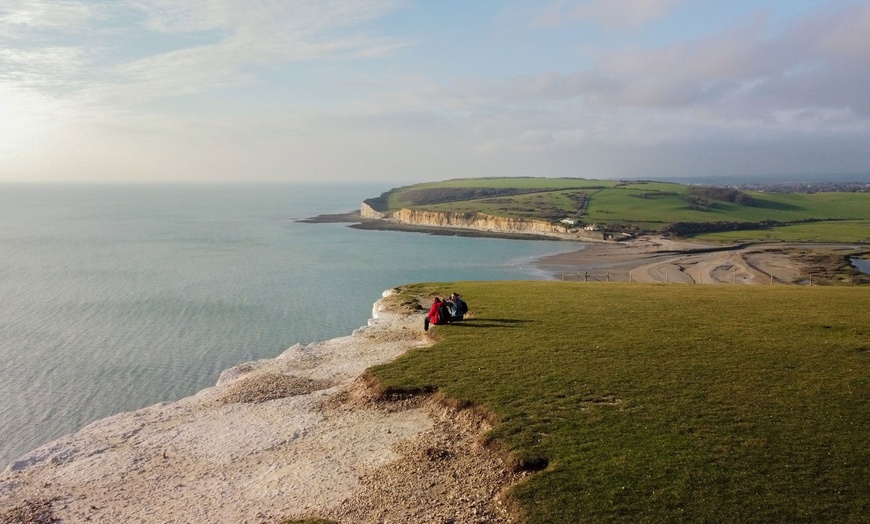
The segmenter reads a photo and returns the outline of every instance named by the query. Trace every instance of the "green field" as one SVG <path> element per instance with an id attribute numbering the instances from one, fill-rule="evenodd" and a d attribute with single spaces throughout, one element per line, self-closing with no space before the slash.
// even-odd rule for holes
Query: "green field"
<path id="1" fill-rule="evenodd" d="M 372 373 L 389 391 L 439 390 L 457 401 L 484 407 L 500 421 L 488 438 L 520 465 L 540 470 L 510 492 L 526 523 L 663 522 L 866 522 L 870 511 L 870 345 L 870 296 L 863 287 L 770 287 L 601 284 L 550 282 L 497 282 L 406 286 L 405 298 L 459 290 L 470 304 L 473 317 L 455 325 L 434 327 L 433 333 L 442 340 L 433 347 L 414 349 L 391 364 L 373 368 Z"/>
<path id="2" fill-rule="evenodd" d="M 750 242 L 773 241 L 800 242 L 870 243 L 870 220 L 828 222 L 824 221 L 798 224 L 771 228 L 764 230 L 750 230 L 714 233 L 699 235 L 695 238 L 699 240 L 722 242 Z"/>
<path id="3" fill-rule="evenodd" d="M 870 242 L 870 193 L 840 193 L 788 194 L 731 191 L 660 182 L 630 182 L 565 178 L 485 178 L 480 179 L 458 179 L 397 188 L 367 202 L 377 210 L 386 212 L 407 208 L 436 211 L 479 212 L 498 216 L 532 218 L 554 221 L 572 217 L 585 224 L 596 224 L 612 231 L 639 233 L 669 232 L 679 236 L 698 236 L 706 240 L 772 240 L 844 242 Z"/>

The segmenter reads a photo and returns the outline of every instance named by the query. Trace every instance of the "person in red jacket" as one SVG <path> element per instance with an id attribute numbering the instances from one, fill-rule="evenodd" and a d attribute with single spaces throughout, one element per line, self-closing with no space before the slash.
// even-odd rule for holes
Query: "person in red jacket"
<path id="1" fill-rule="evenodd" d="M 428 331 L 430 324 L 446 324 L 449 320 L 449 318 L 443 318 L 442 309 L 444 305 L 442 301 L 439 297 L 435 297 L 433 304 L 424 319 L 424 331 Z"/>

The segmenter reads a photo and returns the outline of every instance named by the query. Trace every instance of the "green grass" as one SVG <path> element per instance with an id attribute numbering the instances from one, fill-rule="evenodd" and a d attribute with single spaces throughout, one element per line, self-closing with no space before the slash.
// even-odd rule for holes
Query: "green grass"
<path id="1" fill-rule="evenodd" d="M 699 240 L 723 242 L 787 241 L 792 242 L 821 242 L 854 243 L 870 243 L 870 220 L 854 220 L 856 221 L 820 222 L 803 223 L 762 230 L 753 230 L 713 233 L 697 236 Z"/>
<path id="2" fill-rule="evenodd" d="M 866 522 L 870 508 L 870 356 L 870 295 L 865 287 L 765 287 L 598 284 L 551 282 L 466 283 L 407 286 L 405 293 L 460 291 L 469 302 L 474 317 L 462 323 L 433 329 L 443 340 L 433 347 L 413 350 L 393 363 L 371 370 L 388 390 L 420 390 L 435 387 L 454 399 L 485 407 L 501 421 L 488 437 L 522 464 L 548 464 L 510 492 L 529 523 L 620 522 Z"/>
<path id="3" fill-rule="evenodd" d="M 420 206 L 414 206 L 421 209 L 444 212 L 479 212 L 496 216 L 505 216 L 527 218 L 546 218 L 554 220 L 578 216 L 581 212 L 577 200 L 582 195 L 587 195 L 597 190 L 583 189 L 576 190 L 558 190 L 517 195 L 506 197 L 496 197 Z"/>
<path id="4" fill-rule="evenodd" d="M 667 225 L 679 222 L 700 223 L 730 222 L 753 223 L 772 221 L 790 225 L 771 229 L 703 235 L 704 240 L 772 240 L 850 242 L 866 242 L 870 236 L 866 226 L 870 221 L 870 193 L 836 193 L 790 194 L 743 192 L 754 200 L 750 205 L 740 204 L 692 194 L 693 186 L 660 182 L 623 182 L 612 180 L 590 180 L 567 178 L 527 178 L 484 178 L 456 179 L 397 188 L 370 202 L 383 211 L 393 211 L 405 207 L 438 211 L 480 212 L 497 216 L 531 218 L 555 221 L 568 217 L 579 217 L 584 223 L 593 223 L 618 231 L 660 232 Z M 582 194 L 589 197 L 585 207 L 579 204 L 576 197 Z M 804 221 L 820 221 L 815 223 L 797 223 Z"/>
<path id="5" fill-rule="evenodd" d="M 414 192 L 450 189 L 472 189 L 479 188 L 502 189 L 512 189 L 524 192 L 534 192 L 561 191 L 569 189 L 587 189 L 605 187 L 612 187 L 620 183 L 614 180 L 589 180 L 573 178 L 516 177 L 514 178 L 472 178 L 454 179 L 438 182 L 424 183 L 396 188 L 386 193 L 386 201 L 376 208 L 382 211 L 393 211 L 406 207 L 416 208 L 421 206 L 408 195 Z M 501 216 L 518 216 L 508 213 Z"/>
<path id="6" fill-rule="evenodd" d="M 501 188 L 517 188 L 537 190 L 556 190 L 568 188 L 612 187 L 621 183 L 616 180 L 595 180 L 579 178 L 516 177 L 493 177 L 489 178 L 461 178 L 435 182 L 419 184 L 411 187 L 444 188 L 444 187 L 455 188 L 484 187 Z"/>

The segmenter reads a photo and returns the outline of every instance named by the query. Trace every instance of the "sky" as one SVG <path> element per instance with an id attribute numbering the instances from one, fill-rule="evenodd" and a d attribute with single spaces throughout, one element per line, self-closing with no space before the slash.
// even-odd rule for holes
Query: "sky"
<path id="1" fill-rule="evenodd" d="M 196 182 L 217 181 L 416 182 L 478 176 L 559 176 L 624 179 L 727 176 L 870 174 L 870 0 L 0 0 L 0 182 Z"/>

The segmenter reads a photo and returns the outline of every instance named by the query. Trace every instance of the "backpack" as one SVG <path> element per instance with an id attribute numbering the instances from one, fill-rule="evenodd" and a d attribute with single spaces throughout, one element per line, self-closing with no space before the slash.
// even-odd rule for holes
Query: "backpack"
<path id="1" fill-rule="evenodd" d="M 442 303 L 438 308 L 438 324 L 444 324 L 448 323 L 451 319 L 452 315 L 451 315 L 449 306 L 446 303 Z"/>

